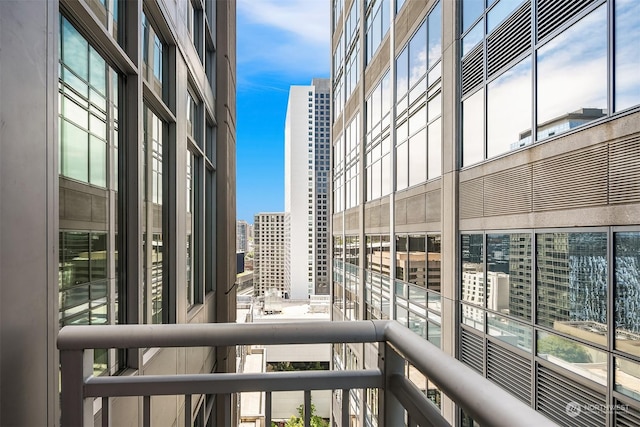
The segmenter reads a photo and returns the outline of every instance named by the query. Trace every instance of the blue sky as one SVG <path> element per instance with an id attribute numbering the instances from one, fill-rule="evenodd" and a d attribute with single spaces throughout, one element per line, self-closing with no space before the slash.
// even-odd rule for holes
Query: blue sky
<path id="1" fill-rule="evenodd" d="M 284 127 L 289 87 L 293 85 L 309 85 L 313 77 L 330 77 L 330 28 L 329 17 L 331 4 L 329 0 L 237 0 L 237 219 L 243 219 L 252 223 L 254 213 L 280 211 L 284 210 Z"/>

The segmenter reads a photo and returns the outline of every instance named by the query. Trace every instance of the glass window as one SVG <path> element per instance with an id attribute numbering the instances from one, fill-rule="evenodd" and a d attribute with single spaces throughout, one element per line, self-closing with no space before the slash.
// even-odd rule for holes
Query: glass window
<path id="1" fill-rule="evenodd" d="M 395 249 L 396 247 L 396 267 L 395 278 L 397 279 L 406 281 L 406 274 L 408 261 L 407 250 L 407 236 L 402 236 L 398 235 L 400 236 L 396 236 Z"/>
<path id="2" fill-rule="evenodd" d="M 530 136 L 532 104 L 531 81 L 532 71 L 531 58 L 529 57 L 507 71 L 489 84 L 487 88 L 487 159 L 520 147 L 531 142 L 531 134 Z"/>
<path id="3" fill-rule="evenodd" d="M 606 345 L 607 301 L 607 236 L 604 232 L 582 233 L 574 233 L 558 232 L 538 234 L 536 242 L 537 298 L 537 323 L 581 338 Z"/>
<path id="4" fill-rule="evenodd" d="M 475 305 L 484 306 L 484 243 L 482 234 L 464 234 L 461 236 L 462 248 L 462 273 L 461 277 L 462 283 L 462 301 Z"/>
<path id="5" fill-rule="evenodd" d="M 427 169 L 425 168 L 427 152 L 427 148 L 426 129 L 423 128 L 420 132 L 411 137 L 409 141 L 409 152 L 408 156 L 409 162 L 409 187 L 426 181 L 427 175 Z"/>
<path id="6" fill-rule="evenodd" d="M 408 72 L 409 68 L 408 61 L 408 53 L 409 49 L 405 48 L 398 57 L 396 61 L 396 81 L 397 99 L 401 100 L 407 92 L 408 88 Z"/>
<path id="7" fill-rule="evenodd" d="M 425 235 L 408 235 L 408 277 L 407 282 L 424 287 L 426 286 L 426 258 Z"/>
<path id="8" fill-rule="evenodd" d="M 531 286 L 532 268 L 531 235 L 527 233 L 518 233 L 516 234 L 493 234 L 487 235 L 487 267 L 489 279 L 487 283 L 487 308 L 527 320 L 531 320 Z"/>
<path id="9" fill-rule="evenodd" d="M 406 142 L 399 145 L 396 150 L 396 189 L 401 190 L 408 187 L 408 143 Z"/>
<path id="10" fill-rule="evenodd" d="M 484 11 L 484 0 L 462 0 L 462 10 L 463 32 L 470 27 L 470 26 Z"/>
<path id="11" fill-rule="evenodd" d="M 532 328 L 521 323 L 492 313 L 487 313 L 487 333 L 492 336 L 504 342 L 528 352 L 532 352 Z"/>
<path id="12" fill-rule="evenodd" d="M 186 282 L 187 304 L 190 306 L 196 303 L 195 282 L 195 274 L 196 266 L 194 262 L 195 255 L 194 251 L 196 231 L 196 208 L 195 201 L 196 197 L 194 181 L 195 179 L 195 155 L 187 150 L 186 181 L 186 210 L 187 214 L 186 225 Z"/>
<path id="13" fill-rule="evenodd" d="M 409 87 L 413 87 L 419 80 L 423 78 L 427 71 L 426 30 L 426 20 L 412 37 L 409 44 Z"/>
<path id="14" fill-rule="evenodd" d="M 538 122 L 537 137 L 541 140 L 576 127 L 606 115 L 607 103 L 607 12 L 606 5 L 603 5 L 569 28 L 538 50 L 538 68 L 537 87 L 538 93 L 537 118 Z"/>
<path id="15" fill-rule="evenodd" d="M 487 15 L 487 34 L 491 32 L 523 2 L 523 0 L 501 0 L 493 6 Z"/>
<path id="16" fill-rule="evenodd" d="M 615 111 L 619 111 L 640 103 L 640 79 L 638 79 L 638 70 L 640 70 L 640 34 L 640 2 L 633 0 L 615 0 L 615 49 L 614 54 L 615 80 Z"/>
<path id="17" fill-rule="evenodd" d="M 640 310 L 640 232 L 621 232 L 614 235 L 615 277 L 615 305 L 616 349 L 635 355 L 640 357 L 640 318 L 638 314 Z"/>
<path id="18" fill-rule="evenodd" d="M 576 374 L 583 376 L 604 386 L 607 384 L 607 353 L 594 348 L 550 333 L 541 331 L 537 331 L 537 355 L 541 358 L 553 363 Z"/>
<path id="19" fill-rule="evenodd" d="M 482 161 L 484 158 L 484 117 L 483 113 L 484 109 L 484 90 L 481 89 L 469 97 L 462 103 L 463 117 L 462 123 L 463 145 L 462 164 L 466 166 Z"/>
<path id="20" fill-rule="evenodd" d="M 615 358 L 615 390 L 628 396 L 636 400 L 640 400 L 640 364 L 626 359 L 619 358 Z"/>
<path id="21" fill-rule="evenodd" d="M 430 13 L 428 19 L 428 67 L 430 68 L 440 59 L 442 50 L 442 7 L 439 1 Z"/>
<path id="22" fill-rule="evenodd" d="M 428 147 L 427 162 L 428 179 L 432 179 L 440 176 L 442 168 L 442 157 L 441 152 L 442 148 L 441 135 L 441 119 L 438 119 L 431 123 L 428 128 Z"/>
<path id="23" fill-rule="evenodd" d="M 484 34 L 483 28 L 482 21 L 481 21 L 473 27 L 462 39 L 462 56 L 464 56 L 468 53 L 482 41 Z"/>
<path id="24" fill-rule="evenodd" d="M 428 235 L 426 239 L 427 247 L 427 288 L 432 291 L 441 292 L 441 235 Z"/>

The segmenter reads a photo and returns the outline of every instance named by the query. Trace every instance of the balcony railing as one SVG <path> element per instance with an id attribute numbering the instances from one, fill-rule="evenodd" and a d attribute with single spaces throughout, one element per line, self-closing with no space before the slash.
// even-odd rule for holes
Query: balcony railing
<path id="1" fill-rule="evenodd" d="M 409 426 L 449 426 L 438 409 L 405 375 L 405 360 L 410 363 L 482 426 L 551 426 L 555 424 L 515 397 L 395 321 L 353 321 L 252 324 L 209 324 L 66 326 L 59 332 L 58 345 L 60 350 L 62 426 L 93 425 L 93 399 L 103 398 L 103 408 L 108 408 L 108 398 L 123 396 L 143 396 L 143 425 L 151 425 L 151 396 L 170 395 L 183 395 L 189 404 L 192 395 L 207 394 L 228 395 L 239 392 L 266 392 L 266 426 L 271 425 L 271 392 L 304 390 L 305 426 L 310 424 L 311 390 L 342 390 L 342 426 L 349 426 L 349 390 L 354 389 L 379 388 L 379 424 L 386 426 L 405 426 L 405 409 L 409 415 Z M 378 343 L 378 368 L 361 370 L 249 373 L 223 373 L 176 375 L 115 376 L 93 377 L 93 349 L 116 348 L 149 348 L 330 343 L 367 343 Z M 185 410 L 185 425 L 192 425 L 191 411 Z M 102 425 L 109 425 L 108 411 L 103 409 Z"/>

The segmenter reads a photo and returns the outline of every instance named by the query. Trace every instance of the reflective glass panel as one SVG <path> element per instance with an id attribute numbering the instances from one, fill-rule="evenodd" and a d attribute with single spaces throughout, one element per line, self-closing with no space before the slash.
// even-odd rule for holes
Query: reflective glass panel
<path id="1" fill-rule="evenodd" d="M 479 234 L 465 234 L 461 236 L 462 250 L 462 273 L 461 277 L 462 283 L 461 285 L 462 289 L 461 295 L 464 302 L 475 305 L 484 306 L 484 250 L 483 235 Z"/>
<path id="2" fill-rule="evenodd" d="M 566 334 L 606 345 L 607 301 L 607 237 L 605 232 L 583 233 L 558 233 L 537 234 L 536 247 L 537 292 L 537 322 L 542 325 L 559 330 Z"/>
<path id="3" fill-rule="evenodd" d="M 427 163 L 428 179 L 432 179 L 440 176 L 442 167 L 441 146 L 441 119 L 438 119 L 429 125 L 428 130 L 428 148 Z"/>
<path id="4" fill-rule="evenodd" d="M 426 21 L 425 21 L 411 39 L 409 45 L 409 77 L 410 75 L 409 87 L 412 87 L 417 82 L 426 74 L 427 66 L 427 46 Z"/>
<path id="5" fill-rule="evenodd" d="M 398 57 L 396 61 L 396 77 L 397 99 L 400 100 L 406 93 L 408 89 L 408 48 L 405 48 Z"/>
<path id="6" fill-rule="evenodd" d="M 487 159 L 520 147 L 531 142 L 530 134 L 532 105 L 531 78 L 532 73 L 531 58 L 529 57 L 507 71 L 489 84 L 487 88 Z"/>
<path id="7" fill-rule="evenodd" d="M 425 167 L 427 151 L 426 129 L 423 128 L 419 133 L 410 138 L 409 143 L 409 187 L 426 181 L 427 171 Z"/>
<path id="8" fill-rule="evenodd" d="M 524 319 L 531 320 L 531 281 L 532 269 L 531 234 L 520 233 L 516 234 L 487 234 L 487 308 Z"/>
<path id="9" fill-rule="evenodd" d="M 407 242 L 407 236 L 396 236 L 396 240 L 395 244 L 396 248 L 396 269 L 395 278 L 397 279 L 406 281 L 405 275 L 408 267 Z"/>
<path id="10" fill-rule="evenodd" d="M 442 22 L 442 7 L 440 2 L 439 2 L 430 13 L 428 19 L 428 67 L 430 68 L 438 61 L 441 56 Z"/>
<path id="11" fill-rule="evenodd" d="M 427 244 L 427 288 L 433 291 L 440 292 L 441 288 L 441 235 L 428 235 L 426 240 Z"/>
<path id="12" fill-rule="evenodd" d="M 640 27 L 640 3 L 636 0 L 615 0 L 615 7 L 615 79 L 615 111 L 619 111 L 640 103 L 640 79 L 638 79 L 638 70 L 640 70 Z"/>
<path id="13" fill-rule="evenodd" d="M 640 232 L 621 232 L 614 235 L 615 275 L 615 311 L 616 345 L 617 349 L 640 357 L 640 236 Z"/>
<path id="14" fill-rule="evenodd" d="M 531 352 L 532 350 L 532 327 L 520 323 L 507 318 L 490 313 L 487 313 L 487 333 L 508 344 L 526 351 Z"/>
<path id="15" fill-rule="evenodd" d="M 482 41 L 484 35 L 482 21 L 481 21 L 471 30 L 470 30 L 468 34 L 463 37 L 462 44 L 462 57 L 468 53 L 476 46 Z"/>
<path id="16" fill-rule="evenodd" d="M 537 331 L 537 356 L 581 376 L 585 377 L 606 387 L 607 381 L 607 353 L 586 345 L 552 334 L 545 332 Z"/>
<path id="17" fill-rule="evenodd" d="M 484 0 L 462 0 L 462 11 L 463 33 L 484 11 Z"/>
<path id="18" fill-rule="evenodd" d="M 408 185 L 408 143 L 405 142 L 397 147 L 396 152 L 396 182 L 397 190 L 405 189 Z"/>
<path id="19" fill-rule="evenodd" d="M 463 324 L 484 332 L 484 316 L 485 310 L 477 307 L 465 304 L 461 304 L 462 320 Z"/>
<path id="20" fill-rule="evenodd" d="M 425 235 L 409 235 L 408 240 L 409 259 L 408 282 L 417 285 L 424 287 L 426 284 L 426 260 Z"/>
<path id="21" fill-rule="evenodd" d="M 607 14 L 606 5 L 603 5 L 546 44 L 538 50 L 538 75 L 537 79 L 538 99 L 537 113 L 538 119 L 537 138 L 541 140 L 566 131 L 598 118 L 606 115 L 607 103 Z"/>
<path id="22" fill-rule="evenodd" d="M 521 4 L 524 0 L 501 0 L 487 13 L 487 34 L 491 32 L 495 28 Z"/>
<path id="23" fill-rule="evenodd" d="M 637 400 L 640 400 L 640 364 L 631 361 L 626 359 L 619 358 L 615 358 L 615 390 Z"/>
<path id="24" fill-rule="evenodd" d="M 464 101 L 462 106 L 463 112 L 463 128 L 462 132 L 463 136 L 463 157 L 462 162 L 464 167 L 484 160 L 484 119 L 483 115 L 484 91 L 481 89 Z"/>

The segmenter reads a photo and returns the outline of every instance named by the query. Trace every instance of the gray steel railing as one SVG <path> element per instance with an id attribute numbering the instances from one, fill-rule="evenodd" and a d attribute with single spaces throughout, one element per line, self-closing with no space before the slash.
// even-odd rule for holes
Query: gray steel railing
<path id="1" fill-rule="evenodd" d="M 239 392 L 266 392 L 266 402 L 271 402 L 271 392 L 304 390 L 305 426 L 310 424 L 310 390 L 342 390 L 342 425 L 349 426 L 349 391 L 353 389 L 380 388 L 379 416 L 381 425 L 390 426 L 404 425 L 405 409 L 413 425 L 428 426 L 442 426 L 449 425 L 432 402 L 405 376 L 405 360 L 409 362 L 480 424 L 488 426 L 554 426 L 554 423 L 501 388 L 395 321 L 355 321 L 330 323 L 320 322 L 250 324 L 208 324 L 67 326 L 61 329 L 57 340 L 60 352 L 62 425 L 93 425 L 93 398 L 103 398 L 103 408 L 108 408 L 108 398 L 122 396 L 143 396 L 143 425 L 149 425 L 151 417 L 151 396 L 168 395 L 184 395 L 188 403 L 194 394 L 228 395 Z M 367 343 L 379 343 L 379 369 L 360 370 L 251 373 L 223 373 L 178 375 L 92 376 L 93 349 L 116 348 L 149 348 L 330 343 Z M 185 424 L 191 426 L 191 411 L 185 409 Z M 109 425 L 108 411 L 103 409 L 103 425 Z M 267 426 L 272 421 L 268 404 L 265 416 Z"/>

